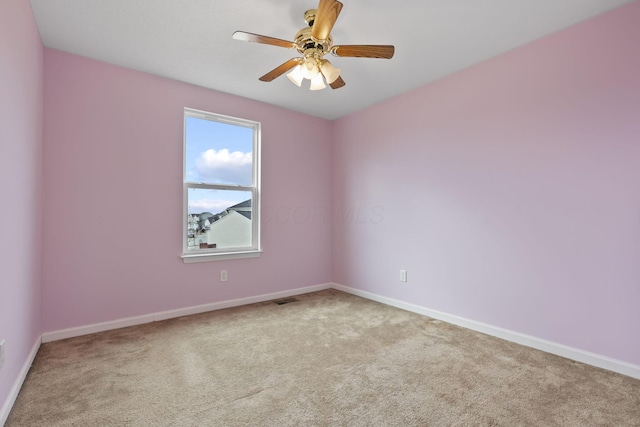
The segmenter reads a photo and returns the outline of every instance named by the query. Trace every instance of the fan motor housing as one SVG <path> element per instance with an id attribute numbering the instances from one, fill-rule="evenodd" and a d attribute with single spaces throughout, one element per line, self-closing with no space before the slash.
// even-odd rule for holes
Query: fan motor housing
<path id="1" fill-rule="evenodd" d="M 320 56 L 323 56 L 329 52 L 330 52 L 333 42 L 331 36 L 325 40 L 318 40 L 311 36 L 311 27 L 307 27 L 299 30 L 295 37 L 294 42 L 299 53 L 306 56 L 305 52 L 313 49 L 315 54 L 321 53 Z"/>

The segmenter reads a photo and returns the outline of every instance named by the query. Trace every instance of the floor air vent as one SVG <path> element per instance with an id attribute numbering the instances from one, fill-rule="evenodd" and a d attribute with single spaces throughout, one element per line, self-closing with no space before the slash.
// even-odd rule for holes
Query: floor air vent
<path id="1" fill-rule="evenodd" d="M 289 303 L 296 302 L 298 301 L 296 298 L 292 297 L 288 298 L 285 298 L 277 300 L 274 300 L 274 303 L 279 305 L 283 305 Z"/>

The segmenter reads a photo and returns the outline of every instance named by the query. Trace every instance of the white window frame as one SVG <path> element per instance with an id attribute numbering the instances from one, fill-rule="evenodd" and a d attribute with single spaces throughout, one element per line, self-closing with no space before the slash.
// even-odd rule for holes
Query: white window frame
<path id="1" fill-rule="evenodd" d="M 261 253 L 260 236 L 260 169 L 261 158 L 260 154 L 261 142 L 261 126 L 260 122 L 237 118 L 189 108 L 184 108 L 183 139 L 183 192 L 182 253 L 181 257 L 184 263 L 259 257 Z M 253 129 L 253 149 L 252 153 L 253 167 L 253 185 L 249 186 L 204 183 L 187 181 L 186 160 L 186 121 L 188 117 L 214 121 Z M 244 191 L 251 192 L 252 198 L 251 208 L 252 242 L 251 247 L 227 248 L 216 248 L 204 249 L 196 251 L 188 250 L 187 236 L 188 232 L 188 191 L 193 188 L 204 189 Z"/>

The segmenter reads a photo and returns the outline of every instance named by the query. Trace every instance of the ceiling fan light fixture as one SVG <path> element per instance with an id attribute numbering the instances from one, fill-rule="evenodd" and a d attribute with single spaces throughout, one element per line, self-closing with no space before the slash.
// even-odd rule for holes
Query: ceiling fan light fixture
<path id="1" fill-rule="evenodd" d="M 341 70 L 335 67 L 328 61 L 324 60 L 322 63 L 320 70 L 326 80 L 327 84 L 332 84 L 340 76 Z"/>
<path id="2" fill-rule="evenodd" d="M 326 86 L 324 82 L 322 74 L 318 73 L 316 76 L 311 79 L 310 91 L 311 90 L 321 90 L 325 88 Z"/>
<path id="3" fill-rule="evenodd" d="M 304 78 L 303 75 L 301 65 L 296 65 L 298 66 L 294 67 L 292 71 L 287 74 L 287 76 L 293 83 L 299 87 L 301 87 L 302 82 Z"/>
<path id="4" fill-rule="evenodd" d="M 304 61 L 301 65 L 302 75 L 305 79 L 313 80 L 319 73 L 319 69 L 316 58 L 308 57 Z"/>

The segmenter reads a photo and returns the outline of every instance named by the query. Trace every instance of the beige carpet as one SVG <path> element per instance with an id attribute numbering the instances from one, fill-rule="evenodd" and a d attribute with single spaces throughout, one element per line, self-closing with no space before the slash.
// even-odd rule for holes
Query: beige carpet
<path id="1" fill-rule="evenodd" d="M 7 427 L 24 426 L 434 426 L 451 425 L 640 426 L 640 381 L 568 360 L 334 290 L 330 290 L 297 296 L 298 301 L 282 305 L 266 302 L 43 344 L 8 420 Z"/>

